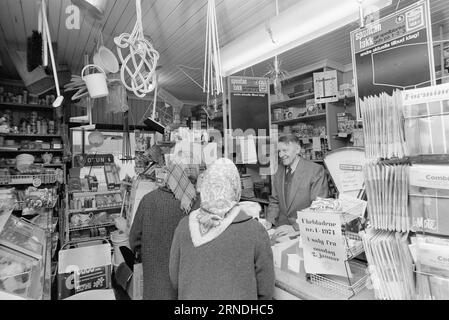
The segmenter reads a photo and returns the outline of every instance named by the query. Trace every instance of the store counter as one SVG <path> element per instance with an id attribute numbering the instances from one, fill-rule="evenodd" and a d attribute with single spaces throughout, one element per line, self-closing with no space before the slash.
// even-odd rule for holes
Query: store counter
<path id="1" fill-rule="evenodd" d="M 331 292 L 327 289 L 318 285 L 310 283 L 303 277 L 288 271 L 285 271 L 275 267 L 275 276 L 276 280 L 275 285 L 274 299 L 277 300 L 346 300 L 343 296 Z M 350 298 L 350 300 L 374 300 L 374 291 L 367 288 L 364 288 L 356 295 Z"/>

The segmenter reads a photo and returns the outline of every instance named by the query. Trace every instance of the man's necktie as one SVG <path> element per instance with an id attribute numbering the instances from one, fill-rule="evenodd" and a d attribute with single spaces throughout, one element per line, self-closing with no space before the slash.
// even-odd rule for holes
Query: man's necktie
<path id="1" fill-rule="evenodd" d="M 287 166 L 286 169 L 286 178 L 289 179 L 290 179 L 292 174 L 292 170 L 290 166 Z"/>

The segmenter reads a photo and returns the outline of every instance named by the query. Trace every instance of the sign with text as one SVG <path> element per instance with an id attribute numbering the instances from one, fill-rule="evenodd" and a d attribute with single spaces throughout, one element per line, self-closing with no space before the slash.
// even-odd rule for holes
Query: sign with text
<path id="1" fill-rule="evenodd" d="M 432 41 L 432 34 L 429 4 L 428 0 L 421 0 L 414 4 L 372 23 L 368 24 L 363 28 L 350 32 L 356 101 L 357 119 L 361 121 L 361 115 L 359 105 L 366 97 L 377 95 L 384 92 L 390 95 L 397 89 L 401 90 L 429 86 L 434 83 L 434 63 Z"/>
<path id="2" fill-rule="evenodd" d="M 107 289 L 110 285 L 108 280 L 109 276 L 109 271 L 106 269 L 111 267 L 109 266 L 98 267 L 89 269 L 79 270 L 75 272 L 74 276 L 75 292 L 77 293 L 89 290 L 98 289 Z"/>
<path id="3" fill-rule="evenodd" d="M 305 211 L 299 211 L 297 222 L 299 224 L 304 256 L 304 264 L 306 273 L 319 274 L 327 274 L 352 277 L 349 266 L 347 269 L 347 262 L 346 248 L 341 230 L 341 219 L 339 214 Z"/>
<path id="4" fill-rule="evenodd" d="M 337 70 L 328 71 L 313 73 L 314 89 L 315 103 L 318 104 L 323 103 L 334 102 L 338 101 L 338 89 Z"/>
<path id="5" fill-rule="evenodd" d="M 104 166 L 105 164 L 109 164 L 114 163 L 114 156 L 111 154 L 79 154 L 74 156 L 74 167 L 79 167 L 100 166 Z"/>
<path id="6" fill-rule="evenodd" d="M 269 91 L 269 82 L 268 78 L 258 77 L 243 77 L 231 76 L 228 83 L 229 87 L 230 121 L 229 127 L 234 130 L 239 129 L 245 131 L 252 128 L 257 135 L 259 129 L 265 129 L 265 136 L 269 136 L 270 120 Z"/>

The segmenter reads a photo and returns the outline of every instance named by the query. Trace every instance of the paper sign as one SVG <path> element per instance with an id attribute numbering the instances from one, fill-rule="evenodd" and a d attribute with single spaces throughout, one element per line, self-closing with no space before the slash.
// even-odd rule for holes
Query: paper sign
<path id="1" fill-rule="evenodd" d="M 208 166 L 214 162 L 217 158 L 218 151 L 217 147 L 217 143 L 208 143 L 207 145 L 203 147 L 203 153 L 202 151 L 203 158 L 203 162 Z"/>
<path id="2" fill-rule="evenodd" d="M 342 194 L 339 197 L 342 206 L 343 212 L 356 216 L 361 217 L 363 217 L 367 206 L 367 201 L 359 199 L 349 196 Z"/>
<path id="3" fill-rule="evenodd" d="M 359 190 L 363 188 L 363 184 L 364 180 L 363 173 L 362 171 L 342 171 L 341 174 L 341 178 L 342 192 L 349 191 Z"/>
<path id="4" fill-rule="evenodd" d="M 312 139 L 313 143 L 312 147 L 313 151 L 321 151 L 321 141 L 320 137 L 313 137 Z"/>
<path id="5" fill-rule="evenodd" d="M 316 104 L 322 103 L 333 102 L 338 101 L 338 91 L 337 72 L 336 70 L 327 71 L 314 73 L 313 74 L 315 99 Z"/>
<path id="6" fill-rule="evenodd" d="M 409 173 L 410 180 L 410 185 L 415 186 L 427 188 L 442 189 L 449 189 L 449 167 L 445 165 L 414 165 L 410 167 L 410 175 Z"/>
<path id="7" fill-rule="evenodd" d="M 239 160 L 244 164 L 246 163 L 250 164 L 253 163 L 253 164 L 257 163 L 257 154 L 255 142 L 254 138 L 252 136 L 248 137 L 237 137 L 237 143 L 240 148 L 240 153 L 237 158 Z"/>
<path id="8" fill-rule="evenodd" d="M 341 222 L 339 214 L 302 211 L 299 212 L 297 221 L 299 225 L 303 247 L 305 270 L 307 273 L 318 274 L 329 274 L 341 276 L 348 276 L 352 278 L 351 270 L 346 264 L 347 257 L 346 252 L 346 248 L 341 230 Z"/>

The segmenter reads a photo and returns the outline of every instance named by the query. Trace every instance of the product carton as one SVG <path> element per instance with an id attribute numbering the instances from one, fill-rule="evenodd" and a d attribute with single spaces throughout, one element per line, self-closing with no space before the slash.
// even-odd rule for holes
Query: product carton
<path id="1" fill-rule="evenodd" d="M 416 231 L 420 231 L 449 236 L 449 165 L 414 165 L 410 167 L 409 192 L 410 213 L 412 226 L 412 230 Z"/>

